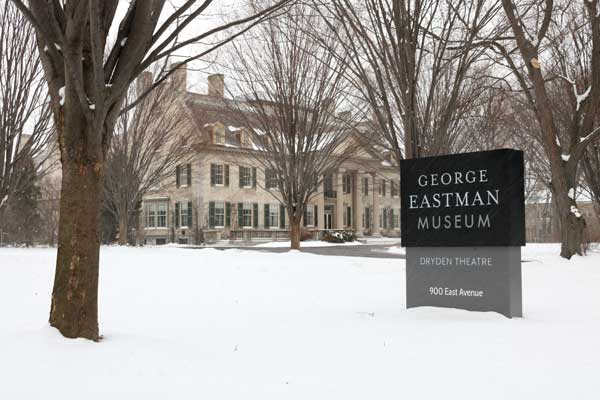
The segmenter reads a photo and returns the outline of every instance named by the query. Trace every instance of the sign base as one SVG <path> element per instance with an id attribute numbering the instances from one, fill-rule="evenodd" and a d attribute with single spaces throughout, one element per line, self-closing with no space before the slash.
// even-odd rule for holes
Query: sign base
<path id="1" fill-rule="evenodd" d="M 522 316 L 521 246 L 512 247 L 406 247 L 406 285 L 407 307 L 429 306 L 455 308 L 476 311 L 495 311 L 510 318 Z"/>

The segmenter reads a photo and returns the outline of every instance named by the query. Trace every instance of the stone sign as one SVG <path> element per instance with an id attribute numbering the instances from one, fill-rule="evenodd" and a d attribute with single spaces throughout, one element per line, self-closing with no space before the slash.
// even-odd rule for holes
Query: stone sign
<path id="1" fill-rule="evenodd" d="M 401 199 L 402 245 L 407 247 L 407 307 L 428 306 L 450 307 L 478 311 L 496 311 L 510 317 L 522 317 L 520 246 L 525 245 L 524 178 L 523 152 L 515 150 L 504 149 L 482 152 L 405 160 L 401 161 Z"/>

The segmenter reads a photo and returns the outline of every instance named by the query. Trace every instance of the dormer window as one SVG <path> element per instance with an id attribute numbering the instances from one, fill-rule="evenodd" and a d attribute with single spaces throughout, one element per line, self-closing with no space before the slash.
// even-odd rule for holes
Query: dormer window
<path id="1" fill-rule="evenodd" d="M 221 129 L 217 130 L 216 129 L 213 133 L 213 142 L 214 144 L 225 145 L 225 132 Z"/>

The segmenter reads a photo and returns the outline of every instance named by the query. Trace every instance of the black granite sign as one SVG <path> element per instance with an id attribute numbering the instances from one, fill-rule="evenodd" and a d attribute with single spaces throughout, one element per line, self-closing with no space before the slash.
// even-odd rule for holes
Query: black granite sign
<path id="1" fill-rule="evenodd" d="M 524 173 L 523 152 L 515 150 L 504 149 L 490 151 L 435 157 L 420 158 L 401 161 L 401 211 L 402 245 L 411 247 L 420 246 L 521 246 L 525 244 L 524 183 Z"/>
<path id="2" fill-rule="evenodd" d="M 520 246 L 525 244 L 524 188 L 524 171 L 523 152 L 515 150 L 504 149 L 491 151 L 405 160 L 401 162 L 401 215 L 402 245 L 407 247 L 406 274 L 407 307 L 430 306 L 459 308 L 476 311 L 496 311 L 508 317 L 522 317 Z"/>

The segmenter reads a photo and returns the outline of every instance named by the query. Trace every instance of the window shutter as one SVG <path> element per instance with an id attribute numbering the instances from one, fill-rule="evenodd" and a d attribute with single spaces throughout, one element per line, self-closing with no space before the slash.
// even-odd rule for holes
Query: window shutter
<path id="1" fill-rule="evenodd" d="M 238 203 L 237 209 L 238 215 L 238 227 L 241 228 L 243 227 L 243 203 Z"/>
<path id="2" fill-rule="evenodd" d="M 231 204 L 230 202 L 226 202 L 225 205 L 225 225 L 227 228 L 231 227 Z"/>
<path id="3" fill-rule="evenodd" d="M 194 227 L 193 226 L 193 214 L 192 203 L 190 200 L 187 204 L 188 211 L 187 218 L 187 226 L 190 228 Z"/>
<path id="4" fill-rule="evenodd" d="M 216 182 L 216 168 L 215 164 L 211 164 L 210 167 L 210 182 L 211 186 L 215 186 Z"/>
<path id="5" fill-rule="evenodd" d="M 280 213 L 280 228 L 283 229 L 285 228 L 285 207 L 284 205 L 280 205 L 279 211 Z"/>
<path id="6" fill-rule="evenodd" d="M 178 228 L 179 228 L 180 224 L 180 202 L 176 202 L 175 205 L 175 227 Z"/>
<path id="7" fill-rule="evenodd" d="M 179 188 L 180 186 L 180 165 L 176 166 L 176 187 Z"/>
<path id="8" fill-rule="evenodd" d="M 314 222 L 313 224 L 316 228 L 318 225 L 318 208 L 315 204 L 314 209 Z"/>
<path id="9" fill-rule="evenodd" d="M 254 166 L 252 169 L 252 187 L 255 188 L 256 188 L 257 179 L 257 170 Z"/>
<path id="10" fill-rule="evenodd" d="M 240 188 L 243 187 L 243 180 L 242 176 L 244 175 L 242 175 L 243 167 L 241 166 L 239 166 L 239 186 Z"/>
<path id="11" fill-rule="evenodd" d="M 258 214 L 258 203 L 254 203 L 253 206 L 253 226 L 255 229 L 258 228 L 258 219 L 259 221 Z"/>
<path id="12" fill-rule="evenodd" d="M 187 164 L 187 185 L 190 186 L 191 186 L 192 179 L 191 174 L 191 164 Z"/>
<path id="13" fill-rule="evenodd" d="M 209 201 L 209 228 L 214 228 L 215 224 L 215 204 L 212 200 L 210 203 Z"/>
<path id="14" fill-rule="evenodd" d="M 307 209 L 308 205 L 306 205 L 304 210 L 303 217 L 303 224 L 306 228 L 307 224 Z"/>
<path id="15" fill-rule="evenodd" d="M 270 214 L 269 204 L 264 204 L 264 228 L 267 229 L 270 227 L 270 219 L 269 212 Z"/>
<path id="16" fill-rule="evenodd" d="M 229 186 L 229 165 L 224 165 L 224 184 L 225 186 Z"/>

